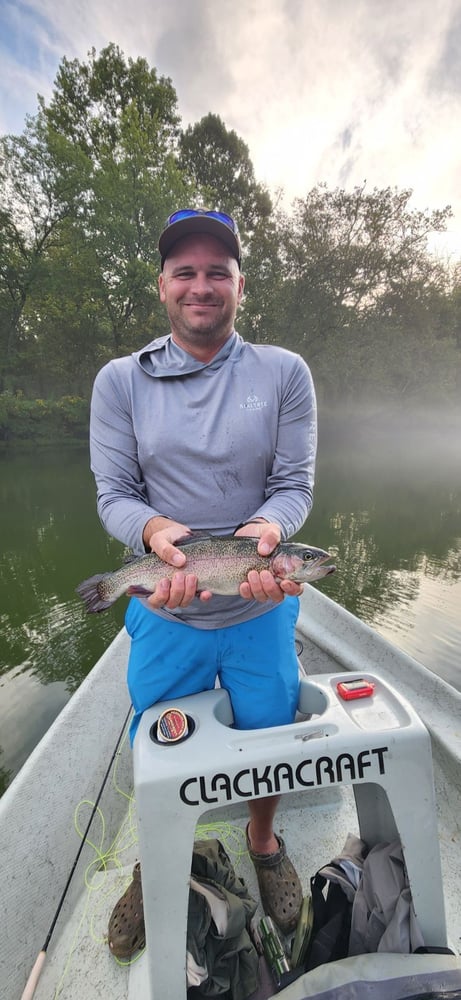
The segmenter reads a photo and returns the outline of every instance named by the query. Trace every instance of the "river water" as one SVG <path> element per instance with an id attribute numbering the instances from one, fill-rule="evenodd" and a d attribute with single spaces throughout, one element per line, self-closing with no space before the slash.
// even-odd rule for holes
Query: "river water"
<path id="1" fill-rule="evenodd" d="M 461 691 L 461 437 L 459 424 L 439 420 L 436 429 L 423 431 L 414 421 L 412 428 L 372 429 L 365 423 L 348 432 L 338 427 L 321 432 L 314 509 L 299 538 L 333 551 L 339 571 L 317 586 Z M 123 623 L 124 600 L 102 615 L 87 616 L 74 588 L 83 578 L 118 566 L 125 552 L 122 545 L 106 536 L 95 514 L 95 493 L 86 448 L 68 449 L 63 447 L 24 454 L 0 453 L 0 521 L 2 533 L 0 587 L 0 795 Z"/>

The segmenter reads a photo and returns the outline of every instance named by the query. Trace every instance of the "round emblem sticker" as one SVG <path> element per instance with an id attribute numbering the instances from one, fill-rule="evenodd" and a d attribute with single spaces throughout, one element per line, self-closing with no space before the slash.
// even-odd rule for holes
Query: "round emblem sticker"
<path id="1" fill-rule="evenodd" d="M 173 743 L 183 739 L 188 735 L 188 724 L 186 716 L 182 711 L 176 708 L 171 708 L 163 711 L 158 720 L 157 729 L 157 738 L 160 742 L 169 743 Z"/>

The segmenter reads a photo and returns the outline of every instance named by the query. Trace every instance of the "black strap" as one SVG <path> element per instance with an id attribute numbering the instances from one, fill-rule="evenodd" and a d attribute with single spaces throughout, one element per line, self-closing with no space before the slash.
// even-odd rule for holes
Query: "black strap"
<path id="1" fill-rule="evenodd" d="M 326 879 L 318 872 L 311 880 L 311 891 L 314 915 L 313 928 L 311 940 L 304 970 L 309 971 L 324 963 L 347 957 L 350 931 L 351 911 L 351 905 L 341 886 L 337 883 Z M 328 890 L 325 898 L 323 891 L 328 881 Z"/>

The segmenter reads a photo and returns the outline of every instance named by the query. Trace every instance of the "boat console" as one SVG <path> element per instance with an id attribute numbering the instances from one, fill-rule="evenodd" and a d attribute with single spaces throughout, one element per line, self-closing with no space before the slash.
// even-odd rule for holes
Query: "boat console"
<path id="1" fill-rule="evenodd" d="M 299 720 L 291 725 L 243 732 L 235 729 L 228 692 L 220 689 L 157 705 L 143 714 L 134 745 L 134 777 L 146 931 L 148 985 L 143 995 L 148 1000 L 187 1000 L 185 967 L 189 878 L 196 825 L 203 813 L 263 796 L 297 792 L 307 793 L 305 833 L 309 838 L 309 793 L 319 789 L 353 786 L 360 836 L 369 845 L 401 838 L 415 912 L 426 943 L 432 947 L 448 947 L 438 838 L 430 736 L 410 704 L 379 678 L 369 674 L 358 676 L 343 673 L 300 680 Z"/>

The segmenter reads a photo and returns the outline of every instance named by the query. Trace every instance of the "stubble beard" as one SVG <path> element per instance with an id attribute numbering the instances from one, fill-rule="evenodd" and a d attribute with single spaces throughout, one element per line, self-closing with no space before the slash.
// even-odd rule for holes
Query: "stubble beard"
<path id="1" fill-rule="evenodd" d="M 234 319 L 233 315 L 223 315 L 221 311 L 218 315 L 205 318 L 200 322 L 190 324 L 180 310 L 177 315 L 169 317 L 173 333 L 182 341 L 191 345 L 199 345 L 219 343 L 223 342 L 228 339 L 233 329 Z M 219 306 L 217 310 L 219 313 Z"/>

